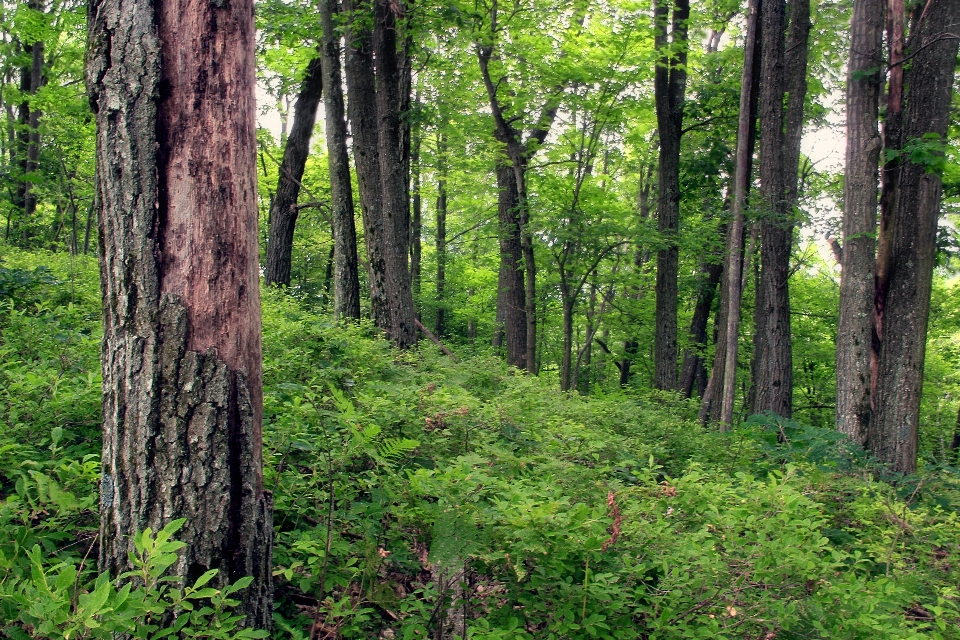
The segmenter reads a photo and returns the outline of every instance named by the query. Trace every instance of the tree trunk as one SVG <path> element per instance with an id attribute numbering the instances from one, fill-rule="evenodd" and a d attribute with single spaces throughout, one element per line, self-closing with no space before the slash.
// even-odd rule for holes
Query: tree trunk
<path id="1" fill-rule="evenodd" d="M 761 80 L 760 89 L 760 171 L 762 204 L 760 285 L 757 290 L 755 344 L 755 383 L 757 392 L 754 412 L 771 411 L 779 416 L 790 417 L 792 412 L 792 361 L 788 283 L 793 227 L 793 215 L 787 202 L 784 122 L 785 64 L 784 44 L 785 0 L 764 0 L 762 11 Z"/>
<path id="2" fill-rule="evenodd" d="M 656 289 L 655 352 L 655 366 L 654 387 L 660 389 L 677 389 L 677 314 L 679 259 L 678 245 L 680 189 L 679 180 L 679 163 L 686 75 L 687 43 L 687 20 L 690 12 L 689 0 L 669 0 L 672 6 L 667 5 L 668 0 L 657 0 L 654 11 L 655 27 L 655 41 L 658 58 L 655 74 L 655 100 L 660 146 L 659 160 L 658 227 L 664 247 L 658 251 Z M 672 8 L 672 28 L 668 37 L 667 29 Z"/>
<path id="3" fill-rule="evenodd" d="M 873 309 L 878 187 L 878 166 L 882 144 L 877 125 L 879 101 L 883 83 L 883 73 L 877 61 L 882 58 L 884 0 L 854 0 L 851 24 L 851 43 L 846 95 L 847 125 L 841 265 L 840 300 L 836 355 L 837 403 L 837 430 L 862 445 L 867 435 L 871 412 L 871 348 L 874 325 Z"/>
<path id="4" fill-rule="evenodd" d="M 919 415 L 927 329 L 942 185 L 939 172 L 927 162 L 915 162 L 913 155 L 905 154 L 898 169 L 899 175 L 887 285 L 883 308 L 881 342 L 873 420 L 869 425 L 867 442 L 870 452 L 897 472 L 910 473 L 916 470 Z M 904 71 L 903 122 L 903 142 L 910 145 L 927 145 L 927 153 L 941 158 L 948 125 L 958 45 L 956 37 L 943 37 L 943 27 L 960 23 L 960 3 L 949 0 L 933 0 L 927 7 L 917 6 L 907 56 L 912 56 L 909 68 Z M 939 136 L 939 143 L 929 141 L 932 134 Z"/>
<path id="5" fill-rule="evenodd" d="M 408 258 L 410 231 L 408 192 L 407 158 L 402 133 L 400 92 L 402 76 L 397 53 L 397 25 L 395 12 L 402 6 L 388 0 L 375 0 L 373 41 L 376 64 L 376 103 L 378 118 L 378 153 L 382 191 L 383 253 L 386 276 L 384 282 L 390 317 L 390 326 L 387 332 L 398 347 L 405 348 L 415 344 L 417 337 Z"/>
<path id="6" fill-rule="evenodd" d="M 271 619 L 271 504 L 262 482 L 261 451 L 262 412 L 259 277 L 257 241 L 254 26 L 252 1 L 239 1 L 226 5 L 190 0 L 160 4 L 96 0 L 89 5 L 88 88 L 97 123 L 97 200 L 99 207 L 104 323 L 102 358 L 104 428 L 101 489 L 100 568 L 116 576 L 130 568 L 133 534 L 148 527 L 158 530 L 176 517 L 187 520 L 177 537 L 187 544 L 170 570 L 188 586 L 208 569 L 219 568 L 215 586 L 252 575 L 253 584 L 240 596 L 247 625 L 267 629 Z"/>
<path id="7" fill-rule="evenodd" d="M 752 177 L 759 99 L 761 25 L 760 20 L 761 0 L 752 0 L 748 7 L 747 27 L 742 74 L 734 176 L 731 201 L 731 219 L 726 240 L 726 259 L 722 276 L 720 309 L 717 318 L 718 335 L 713 366 L 704 394 L 700 415 L 701 422 L 711 418 L 717 420 L 723 428 L 732 426 L 739 344 L 739 329 L 744 280 L 745 211 Z"/>
<path id="8" fill-rule="evenodd" d="M 14 204 L 20 211 L 21 241 L 27 244 L 30 240 L 33 232 L 32 225 L 38 202 L 29 176 L 39 168 L 39 154 L 40 146 L 39 123 L 41 112 L 32 104 L 32 100 L 43 83 L 44 41 L 35 41 L 23 46 L 24 53 L 30 56 L 30 63 L 21 68 L 20 92 L 23 97 L 18 112 L 19 127 L 17 151 L 20 175 L 20 181 L 17 185 Z M 36 11 L 43 11 L 42 0 L 29 0 L 28 7 Z"/>
<path id="9" fill-rule="evenodd" d="M 345 118 L 340 63 L 340 37 L 335 30 L 333 18 L 338 9 L 338 0 L 319 0 L 319 8 L 323 37 L 321 51 L 323 73 L 326 141 L 329 161 L 329 172 L 331 188 L 331 210 L 335 250 L 334 285 L 334 318 L 360 319 L 360 296 L 356 231 L 348 152 L 346 144 L 347 131 Z"/>
<path id="10" fill-rule="evenodd" d="M 522 267 L 523 255 L 520 224 L 518 215 L 519 201 L 515 172 L 507 160 L 503 159 L 497 168 L 500 263 L 498 279 L 498 321 L 502 323 L 503 338 L 506 344 L 508 363 L 521 369 L 527 368 L 526 358 L 527 354 L 526 309 L 524 271 Z"/>
<path id="11" fill-rule="evenodd" d="M 266 250 L 266 262 L 264 270 L 264 278 L 266 285 L 290 286 L 293 237 L 299 212 L 297 205 L 303 175 L 310 148 L 310 141 L 316 120 L 317 110 L 321 99 L 323 80 L 321 57 L 319 54 L 309 62 L 294 108 L 294 121 L 285 145 L 283 157 L 279 170 L 277 188 L 270 213 L 269 238 Z"/>
<path id="12" fill-rule="evenodd" d="M 437 305 L 435 327 L 435 334 L 442 339 L 446 329 L 445 312 L 445 297 L 447 249 L 446 244 L 447 190 L 447 143 L 445 134 L 441 133 L 438 140 L 437 151 L 437 169 L 438 181 L 437 186 L 436 223 L 437 227 L 436 234 L 437 267 L 436 282 L 436 301 Z"/>
<path id="13" fill-rule="evenodd" d="M 369 27 L 359 13 L 361 9 L 370 10 L 369 4 L 352 0 L 343 0 L 343 11 L 352 18 L 346 34 L 345 72 L 348 89 L 347 107 L 353 141 L 352 147 L 358 182 L 367 258 L 372 317 L 375 326 L 384 331 L 390 332 L 392 324 L 386 292 L 386 266 L 384 252 L 385 229 L 382 214 L 382 195 L 379 153 L 378 118 L 375 94 L 375 82 L 372 41 Z"/>
<path id="14" fill-rule="evenodd" d="M 410 240 L 410 259 L 411 283 L 414 299 L 419 301 L 422 287 L 422 214 L 420 150 L 422 142 L 422 130 L 418 127 L 412 137 L 410 162 L 411 186 L 411 217 Z"/>
<path id="15" fill-rule="evenodd" d="M 575 297 L 571 295 L 569 284 L 562 280 L 561 282 L 563 347 L 560 374 L 560 391 L 567 391 L 571 390 L 573 336 L 573 317 Z"/>
<path id="16" fill-rule="evenodd" d="M 721 278 L 723 267 L 720 262 L 701 264 L 701 272 L 700 285 L 696 304 L 690 326 L 689 335 L 690 348 L 685 351 L 681 371 L 680 383 L 679 387 L 683 396 L 687 398 L 691 397 L 694 385 L 699 373 L 704 367 L 704 351 L 707 345 L 707 327 L 717 288 Z"/>

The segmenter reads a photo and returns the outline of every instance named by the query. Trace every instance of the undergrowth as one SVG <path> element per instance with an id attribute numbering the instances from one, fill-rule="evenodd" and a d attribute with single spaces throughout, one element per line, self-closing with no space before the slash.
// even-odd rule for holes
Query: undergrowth
<path id="1" fill-rule="evenodd" d="M 457 365 L 427 345 L 403 354 L 392 349 L 367 325 L 341 327 L 274 291 L 263 297 L 265 406 L 264 435 L 265 482 L 275 501 L 275 638 L 937 638 L 960 638 L 957 587 L 960 582 L 960 496 L 953 467 L 927 465 L 917 477 L 890 477 L 831 431 L 758 415 L 728 435 L 705 430 L 692 420 L 690 405 L 669 394 L 611 390 L 589 396 L 561 393 L 551 384 L 509 369 L 496 356 L 480 351 Z M 176 619 L 180 633 L 231 637 L 230 593 L 211 593 L 202 585 L 166 587 L 162 592 L 120 586 L 95 571 L 99 461 L 99 300 L 96 265 L 91 259 L 7 251 L 0 266 L 0 628 L 7 638 L 107 637 L 134 619 L 150 638 L 166 631 L 152 620 Z M 158 577 L 176 549 L 172 530 L 141 534 L 141 547 L 152 553 Z M 222 604 L 193 608 L 193 599 Z"/>

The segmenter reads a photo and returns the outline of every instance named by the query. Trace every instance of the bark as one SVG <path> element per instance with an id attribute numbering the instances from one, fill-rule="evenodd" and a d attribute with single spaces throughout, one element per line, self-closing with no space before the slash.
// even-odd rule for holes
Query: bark
<path id="1" fill-rule="evenodd" d="M 403 78 L 397 52 L 397 11 L 402 11 L 402 5 L 388 0 L 375 0 L 373 44 L 376 63 L 376 102 L 378 117 L 378 151 L 382 192 L 383 254 L 386 271 L 385 289 L 391 320 L 388 334 L 398 347 L 405 348 L 416 344 L 415 314 L 408 261 L 410 230 L 408 194 L 407 156 L 403 153 L 405 146 L 402 133 L 401 112 L 401 82 Z"/>
<path id="2" fill-rule="evenodd" d="M 366 248 L 372 316 L 375 326 L 384 331 L 390 331 L 392 324 L 386 292 L 386 265 L 384 251 L 385 228 L 382 216 L 382 196 L 379 153 L 378 118 L 375 94 L 375 81 L 371 32 L 360 15 L 352 20 L 346 35 L 345 72 L 348 89 L 347 107 L 353 141 L 352 147 L 357 176 Z M 369 5 L 351 0 L 343 0 L 343 11 L 351 15 L 363 8 L 369 10 Z"/>
<path id="3" fill-rule="evenodd" d="M 435 325 L 435 332 L 438 337 L 443 337 L 446 329 L 445 306 L 446 266 L 447 256 L 446 240 L 447 196 L 447 173 L 446 164 L 447 144 L 445 134 L 441 133 L 438 140 L 437 157 L 437 168 L 438 180 L 437 184 L 436 225 L 436 242 L 437 262 L 436 285 L 436 301 L 437 305 Z"/>
<path id="4" fill-rule="evenodd" d="M 770 411 L 779 416 L 790 417 L 792 412 L 792 362 L 788 281 L 793 228 L 793 216 L 787 200 L 784 122 L 784 100 L 786 73 L 784 46 L 785 0 L 765 0 L 762 9 L 761 80 L 760 89 L 760 170 L 762 203 L 760 284 L 757 290 L 755 344 L 756 367 L 754 376 L 756 388 L 755 412 Z"/>
<path id="5" fill-rule="evenodd" d="M 507 352 L 508 363 L 521 369 L 527 369 L 527 311 L 523 264 L 523 252 L 520 222 L 518 213 L 519 197 L 514 169 L 504 159 L 497 168 L 498 193 L 498 206 L 500 261 L 498 276 L 498 287 L 497 314 Z"/>
<path id="6" fill-rule="evenodd" d="M 262 481 L 261 452 L 262 409 L 259 282 L 257 239 L 254 30 L 252 1 L 220 6 L 198 0 L 182 0 L 159 5 L 96 0 L 89 5 L 88 87 L 97 125 L 97 201 L 99 208 L 104 324 L 102 359 L 104 428 L 101 489 L 100 568 L 115 576 L 128 569 L 133 534 L 148 527 L 158 530 L 174 518 L 187 518 L 177 537 L 187 544 L 170 571 L 189 585 L 207 569 L 218 568 L 215 586 L 250 575 L 254 583 L 240 596 L 246 625 L 267 629 L 271 619 L 271 503 Z"/>
<path id="7" fill-rule="evenodd" d="M 346 144 L 347 133 L 340 64 L 340 39 L 335 30 L 333 18 L 338 9 L 338 0 L 319 0 L 319 10 L 323 34 L 321 51 L 323 84 L 327 87 L 324 95 L 326 143 L 328 152 L 335 262 L 334 269 L 334 314 L 336 318 L 360 319 L 360 296 L 356 231 L 348 152 Z"/>
<path id="8" fill-rule="evenodd" d="M 310 144 L 323 87 L 323 78 L 321 57 L 319 54 L 309 62 L 294 108 L 294 121 L 284 147 L 284 152 L 279 171 L 277 188 L 270 212 L 269 239 L 267 244 L 264 277 L 266 285 L 290 286 L 293 238 L 299 211 L 297 204 L 303 175 L 310 148 Z"/>
<path id="9" fill-rule="evenodd" d="M 657 263 L 655 329 L 655 366 L 654 387 L 660 389 L 677 389 L 677 314 L 679 259 L 678 247 L 680 190 L 679 177 L 679 163 L 686 75 L 686 65 L 688 45 L 687 26 L 690 10 L 689 0 L 669 0 L 657 0 L 654 12 L 658 61 L 655 72 L 655 101 L 660 142 L 659 165 L 658 226 L 664 246 L 658 252 Z M 672 27 L 668 37 L 667 29 L 672 9 Z"/>
<path id="10" fill-rule="evenodd" d="M 881 68 L 884 0 L 855 0 L 851 22 L 851 43 L 846 98 L 847 118 L 842 249 L 837 254 L 841 267 L 840 302 L 836 352 L 837 404 L 837 430 L 859 444 L 865 441 L 871 413 L 871 348 L 874 325 L 873 313 L 878 187 L 878 167 L 882 144 L 877 125 L 880 95 L 884 83 Z"/>
<path id="11" fill-rule="evenodd" d="M 919 417 L 927 329 L 935 254 L 935 242 L 942 190 L 941 176 L 934 168 L 905 155 L 900 163 L 892 243 L 884 307 L 874 415 L 868 430 L 867 445 L 871 452 L 897 472 L 912 473 L 916 469 Z M 925 136 L 936 134 L 941 142 L 946 139 L 959 41 L 955 36 L 944 37 L 944 26 L 960 24 L 960 4 L 949 0 L 933 0 L 928 7 L 917 6 L 907 55 L 912 56 L 909 68 L 904 72 L 903 121 L 903 140 L 910 144 L 921 144 Z M 944 151 L 936 145 L 928 150 L 937 155 Z"/>

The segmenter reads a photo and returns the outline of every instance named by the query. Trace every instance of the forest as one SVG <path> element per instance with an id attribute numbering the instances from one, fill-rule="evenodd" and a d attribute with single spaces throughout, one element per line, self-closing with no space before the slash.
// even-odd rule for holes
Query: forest
<path id="1" fill-rule="evenodd" d="M 2 0 L 0 18 L 0 638 L 253 638 L 406 640 L 960 638 L 960 105 L 955 76 L 960 46 L 960 2 L 951 0 L 180 0 Z"/>

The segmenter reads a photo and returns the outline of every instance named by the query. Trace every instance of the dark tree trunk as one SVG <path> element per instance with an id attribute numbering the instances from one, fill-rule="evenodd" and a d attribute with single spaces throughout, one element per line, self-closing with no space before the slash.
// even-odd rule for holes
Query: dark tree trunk
<path id="1" fill-rule="evenodd" d="M 842 249 L 840 256 L 841 269 L 840 300 L 836 356 L 837 402 L 837 430 L 861 445 L 865 441 L 871 414 L 871 348 L 874 326 L 873 310 L 878 188 L 878 167 L 882 143 L 877 124 L 883 77 L 881 65 L 883 33 L 884 0 L 854 0 L 851 22 L 851 43 L 846 96 L 847 122 Z"/>
<path id="2" fill-rule="evenodd" d="M 723 270 L 723 266 L 721 262 L 703 263 L 700 269 L 702 275 L 700 279 L 700 286 L 693 316 L 691 320 L 689 335 L 690 348 L 685 351 L 681 370 L 680 389 L 683 396 L 687 398 L 691 397 L 695 383 L 700 371 L 704 370 L 704 351 L 707 345 L 707 328 L 717 289 Z"/>
<path id="3" fill-rule="evenodd" d="M 745 212 L 752 174 L 759 100 L 761 26 L 760 21 L 761 1 L 755 0 L 749 3 L 747 33 L 744 49 L 744 61 L 741 78 L 740 108 L 733 184 L 731 190 L 731 220 L 726 239 L 726 258 L 721 281 L 721 298 L 716 324 L 718 330 L 713 367 L 704 391 L 699 420 L 705 421 L 709 418 L 720 422 L 721 428 L 732 425 L 733 403 L 735 395 L 736 371 L 739 347 L 739 330 L 744 279 Z"/>
<path id="4" fill-rule="evenodd" d="M 44 41 L 36 41 L 23 46 L 24 53 L 30 56 L 30 63 L 21 68 L 20 90 L 25 99 L 20 103 L 18 115 L 19 125 L 17 152 L 20 175 L 20 180 L 17 186 L 14 205 L 20 209 L 21 240 L 25 243 L 29 242 L 33 232 L 32 225 L 38 202 L 29 176 L 39 168 L 40 137 L 39 124 L 41 113 L 31 101 L 43 83 Z M 43 11 L 42 0 L 30 0 L 27 5 L 33 10 Z"/>
<path id="5" fill-rule="evenodd" d="M 761 270 L 756 305 L 755 353 L 756 363 L 754 378 L 757 392 L 754 412 L 770 411 L 786 418 L 792 414 L 792 361 L 788 280 L 793 228 L 793 214 L 787 202 L 784 121 L 784 95 L 786 88 L 786 70 L 784 48 L 785 0 L 764 0 L 762 11 L 761 80 L 760 89 L 760 170 L 762 203 L 761 236 Z"/>
<path id="6" fill-rule="evenodd" d="M 334 314 L 336 319 L 345 318 L 360 319 L 360 296 L 356 232 L 349 162 L 346 141 L 347 134 L 341 78 L 339 36 L 335 30 L 333 18 L 338 9 L 338 0 L 319 0 L 319 7 L 323 37 L 321 52 L 323 73 L 326 141 L 328 153 L 331 190 L 331 210 L 335 250 L 334 285 Z"/>
<path id="7" fill-rule="evenodd" d="M 410 263 L 412 288 L 414 298 L 419 301 L 422 288 L 422 215 L 420 151 L 422 142 L 420 128 L 412 136 L 410 164 L 411 168 L 411 204 Z"/>
<path id="8" fill-rule="evenodd" d="M 383 251 L 386 270 L 385 291 L 389 307 L 391 323 L 388 333 L 398 347 L 405 348 L 414 345 L 417 339 L 417 333 L 409 267 L 410 214 L 408 196 L 408 162 L 409 142 L 404 140 L 404 131 L 401 116 L 402 103 L 410 97 L 401 95 L 401 82 L 404 78 L 397 50 L 397 11 L 403 4 L 387 0 L 375 0 L 373 43 L 376 62 L 376 103 L 378 115 L 379 156 L 382 195 Z"/>
<path id="9" fill-rule="evenodd" d="M 527 368 L 526 358 L 527 354 L 526 308 L 521 231 L 518 213 L 519 203 L 515 172 L 507 160 L 503 160 L 497 167 L 500 261 L 498 280 L 498 320 L 502 325 L 503 338 L 506 344 L 508 363 L 521 369 Z"/>
<path id="10" fill-rule="evenodd" d="M 310 144 L 323 87 L 323 78 L 321 57 L 318 52 L 318 56 L 310 61 L 294 107 L 294 122 L 286 142 L 280 167 L 276 192 L 270 212 L 269 237 L 266 250 L 266 262 L 264 270 L 264 277 L 266 285 L 289 286 L 291 281 L 291 267 L 293 238 L 299 211 L 297 205 L 303 175 L 310 148 Z"/>
<path id="11" fill-rule="evenodd" d="M 660 146 L 659 160 L 658 227 L 664 247 L 658 251 L 656 288 L 655 365 L 654 387 L 660 389 L 677 389 L 677 320 L 679 257 L 678 247 L 680 190 L 679 177 L 679 163 L 686 75 L 687 43 L 687 21 L 690 11 L 688 0 L 661 0 L 657 0 L 654 11 L 655 25 L 655 40 L 658 58 L 655 74 L 655 99 Z M 672 9 L 672 25 L 669 36 L 667 30 Z"/>
<path id="12" fill-rule="evenodd" d="M 176 517 L 187 519 L 177 537 L 187 544 L 170 570 L 188 586 L 207 569 L 218 568 L 215 586 L 252 575 L 254 583 L 240 596 L 247 625 L 267 629 L 271 619 L 271 504 L 262 482 L 261 451 L 262 412 L 259 279 L 257 240 L 254 27 L 252 2 L 240 0 L 225 6 L 198 0 L 154 4 L 96 0 L 89 5 L 88 88 L 97 123 L 97 200 L 99 207 L 104 323 L 102 358 L 104 427 L 100 516 L 100 568 L 116 576 L 130 568 L 133 534 L 148 527 L 158 530 Z"/>
<path id="13" fill-rule="evenodd" d="M 905 154 L 898 169 L 898 191 L 892 224 L 893 237 L 890 250 L 882 317 L 881 343 L 873 418 L 868 429 L 867 446 L 874 455 L 898 472 L 910 473 L 916 470 L 919 415 L 927 328 L 935 253 L 935 242 L 942 190 L 941 177 L 931 166 L 913 161 L 911 156 Z M 944 25 L 957 25 L 960 20 L 960 3 L 949 0 L 934 0 L 926 7 L 917 4 L 907 57 L 912 55 L 909 68 L 904 71 L 904 83 L 902 141 L 916 145 L 935 133 L 941 142 L 946 139 L 958 47 L 957 37 L 943 37 Z M 929 150 L 936 155 L 943 154 L 942 148 L 935 146 Z"/>
<path id="14" fill-rule="evenodd" d="M 345 72 L 348 89 L 347 107 L 353 141 L 352 147 L 356 169 L 366 247 L 372 316 L 375 326 L 384 331 L 390 332 L 392 324 L 386 292 L 386 265 L 384 253 L 385 230 L 382 215 L 382 194 L 379 153 L 378 119 L 375 92 L 375 81 L 371 33 L 362 16 L 356 14 L 362 9 L 370 11 L 370 4 L 351 0 L 343 0 L 343 10 L 353 17 L 346 35 Z"/>
<path id="15" fill-rule="evenodd" d="M 447 257 L 446 237 L 447 199 L 447 144 L 445 134 L 441 133 L 439 137 L 437 148 L 437 169 L 438 179 L 437 188 L 438 192 L 436 208 L 436 241 L 437 263 L 436 286 L 436 299 L 437 305 L 435 327 L 435 332 L 438 337 L 443 337 L 446 329 L 445 308 L 446 265 Z"/>

